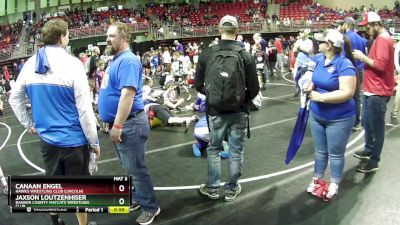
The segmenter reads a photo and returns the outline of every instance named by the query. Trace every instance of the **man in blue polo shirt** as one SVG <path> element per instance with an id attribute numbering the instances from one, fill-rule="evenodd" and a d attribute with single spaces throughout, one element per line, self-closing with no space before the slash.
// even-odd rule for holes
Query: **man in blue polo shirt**
<path id="1" fill-rule="evenodd" d="M 366 54 L 366 46 L 367 40 L 356 33 L 354 29 L 356 23 L 354 19 L 350 17 L 346 17 L 343 21 L 343 22 L 339 27 L 340 32 L 343 33 L 349 38 L 351 46 L 353 50 L 359 50 L 365 54 Z M 355 124 L 353 128 L 353 131 L 357 131 L 361 129 L 360 122 L 360 114 L 361 116 L 360 110 L 361 106 L 360 93 L 360 88 L 362 81 L 364 70 L 365 64 L 360 60 L 356 60 L 356 68 L 358 72 L 357 86 L 356 91 L 354 94 L 354 98 L 356 105 L 356 117 Z M 342 52 L 344 55 L 344 50 Z"/>
<path id="2" fill-rule="evenodd" d="M 126 24 L 117 22 L 111 25 L 108 30 L 107 35 L 107 42 L 112 48 L 112 54 L 114 57 L 106 71 L 100 90 L 98 106 L 100 115 L 103 121 L 112 124 L 110 134 L 111 140 L 115 146 L 123 167 L 128 174 L 132 176 L 133 185 L 135 190 L 133 193 L 133 210 L 142 207 L 142 213 L 135 221 L 140 224 L 150 224 L 160 212 L 160 208 L 156 200 L 151 179 L 147 171 L 144 160 L 144 154 L 148 137 L 149 137 L 150 129 L 147 116 L 144 112 L 144 107 L 142 97 L 142 66 L 138 58 L 129 49 L 130 33 Z"/>

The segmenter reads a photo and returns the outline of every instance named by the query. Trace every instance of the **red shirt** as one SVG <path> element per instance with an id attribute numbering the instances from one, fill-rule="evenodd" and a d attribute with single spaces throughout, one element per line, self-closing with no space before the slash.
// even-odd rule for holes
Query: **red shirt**
<path id="1" fill-rule="evenodd" d="M 277 50 L 277 54 L 282 54 L 283 52 L 283 48 L 282 43 L 280 39 L 276 39 L 274 43 L 275 46 Z"/>
<path id="2" fill-rule="evenodd" d="M 3 71 L 4 78 L 6 81 L 10 81 L 10 74 L 8 70 L 6 69 L 4 70 Z"/>
<path id="3" fill-rule="evenodd" d="M 365 68 L 363 84 L 363 90 L 376 95 L 383 96 L 391 96 L 393 93 L 394 83 L 395 85 L 394 76 L 394 48 L 392 39 L 389 34 L 386 32 L 377 37 L 373 43 L 370 51 L 368 57 L 374 60 L 374 68 L 365 63 Z"/>

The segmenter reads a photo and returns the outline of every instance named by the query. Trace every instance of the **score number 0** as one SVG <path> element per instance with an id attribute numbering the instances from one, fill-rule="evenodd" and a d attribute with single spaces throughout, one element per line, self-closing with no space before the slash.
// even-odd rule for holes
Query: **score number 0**
<path id="1" fill-rule="evenodd" d="M 123 185 L 119 185 L 118 189 L 120 192 L 124 192 L 125 188 L 125 186 Z M 125 201 L 124 198 L 120 198 L 119 200 L 119 204 L 122 205 L 124 205 Z"/>

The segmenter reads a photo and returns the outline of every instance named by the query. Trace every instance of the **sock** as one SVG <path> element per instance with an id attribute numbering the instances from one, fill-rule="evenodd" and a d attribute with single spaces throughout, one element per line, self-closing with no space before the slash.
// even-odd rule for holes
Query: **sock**
<path id="1" fill-rule="evenodd" d="M 58 220 L 59 217 L 58 214 L 56 215 L 50 215 L 51 219 L 52 225 L 59 225 Z"/>

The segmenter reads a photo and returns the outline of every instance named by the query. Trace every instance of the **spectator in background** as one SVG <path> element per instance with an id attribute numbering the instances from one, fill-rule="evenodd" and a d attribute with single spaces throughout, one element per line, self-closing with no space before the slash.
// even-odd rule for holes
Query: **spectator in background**
<path id="1" fill-rule="evenodd" d="M 13 75 L 13 79 L 16 81 L 18 77 L 19 73 L 20 72 L 18 68 L 18 65 L 15 61 L 13 64 L 13 69 L 12 71 Z"/>
<path id="2" fill-rule="evenodd" d="M 170 52 L 168 48 L 169 47 L 164 47 L 164 50 L 162 56 L 162 60 L 164 64 L 165 71 L 170 71 L 171 65 L 171 60 L 172 60 Z"/>
<path id="3" fill-rule="evenodd" d="M 8 67 L 7 66 L 3 66 L 3 77 L 7 83 L 8 82 L 10 81 L 10 72 L 8 71 Z"/>
<path id="4" fill-rule="evenodd" d="M 265 40 L 266 39 L 263 39 L 260 33 L 257 33 L 253 35 L 253 39 L 255 42 L 255 44 L 260 44 L 261 49 L 260 50 L 264 52 L 266 51 L 267 43 Z"/>
<path id="5" fill-rule="evenodd" d="M 277 60 L 277 52 L 276 48 L 274 44 L 274 40 L 272 39 L 270 39 L 268 43 L 268 47 L 267 52 L 269 60 L 268 58 L 268 60 L 270 72 L 270 76 L 273 77 L 274 75 L 274 71 Z"/>
<path id="6" fill-rule="evenodd" d="M 245 48 L 245 45 L 243 41 L 243 36 L 242 35 L 238 35 L 236 38 L 236 41 L 239 42 L 239 45 L 244 48 Z"/>
<path id="7" fill-rule="evenodd" d="M 269 82 L 269 70 L 268 66 L 269 66 L 267 54 L 263 51 L 261 50 L 261 46 L 260 44 L 256 44 L 255 47 L 256 52 L 254 54 L 255 61 L 257 73 L 259 81 L 260 89 L 262 90 L 266 90 L 266 82 Z"/>
<path id="8" fill-rule="evenodd" d="M 307 37 L 309 33 L 309 29 L 299 30 L 299 39 L 295 42 L 293 50 L 296 56 L 296 58 L 293 73 L 293 77 L 294 79 L 296 75 L 298 70 L 298 67 L 311 60 L 311 54 L 313 47 L 313 42 Z M 298 90 L 298 86 L 297 84 L 295 85 L 296 89 L 295 96 L 297 97 L 300 92 L 299 88 Z"/>
<path id="9" fill-rule="evenodd" d="M 92 49 L 92 54 L 89 59 L 88 62 L 89 71 L 88 74 L 89 77 L 92 78 L 94 73 L 96 72 L 97 67 L 97 63 L 100 58 L 100 50 L 98 46 L 93 46 Z"/>
<path id="10" fill-rule="evenodd" d="M 358 50 L 354 50 L 353 54 L 355 58 L 360 60 L 365 63 L 365 67 L 363 84 L 364 95 L 362 97 L 362 122 L 365 132 L 365 145 L 364 150 L 358 151 L 353 155 L 362 160 L 357 169 L 360 172 L 367 173 L 375 171 L 379 169 L 378 163 L 379 163 L 385 136 L 385 116 L 388 103 L 393 92 L 394 84 L 394 51 L 393 42 L 390 35 L 383 26 L 380 16 L 376 13 L 371 11 L 366 13 L 363 21 L 358 24 L 361 26 L 365 26 L 366 30 L 373 39 L 375 39 L 369 52 L 368 56 Z"/>
<path id="11" fill-rule="evenodd" d="M 11 94 L 9 102 L 16 116 L 23 126 L 32 134 L 38 134 L 41 139 L 41 151 L 47 176 L 61 175 L 65 176 L 80 175 L 89 175 L 88 165 L 89 161 L 89 150 L 94 151 L 99 158 L 100 152 L 99 141 L 96 128 L 96 120 L 91 103 L 88 82 L 84 68 L 78 59 L 69 55 L 65 50 L 68 45 L 69 39 L 68 24 L 60 19 L 52 19 L 47 22 L 42 29 L 44 47 L 28 60 L 22 70 Z M 76 213 L 79 225 L 88 225 L 87 213 Z M 27 94 L 32 106 L 32 120 L 26 111 L 25 98 Z M 50 213 L 52 225 L 60 225 L 58 214 Z"/>
<path id="12" fill-rule="evenodd" d="M 21 71 L 23 66 L 24 66 L 25 60 L 26 59 L 22 59 L 21 58 L 20 63 L 18 66 L 18 70 Z"/>
<path id="13" fill-rule="evenodd" d="M 394 8 L 395 14 L 395 16 L 400 17 L 400 4 L 398 0 L 396 0 Z"/>
<path id="14" fill-rule="evenodd" d="M 178 52 L 180 52 L 182 55 L 184 52 L 184 48 L 182 44 L 178 42 L 180 41 L 176 40 L 175 39 L 174 44 L 176 48 L 175 50 Z"/>
<path id="15" fill-rule="evenodd" d="M 281 72 L 282 76 L 285 71 L 284 65 L 284 61 L 283 42 L 282 44 L 283 38 L 280 36 L 275 38 L 274 46 L 275 46 L 277 53 L 277 63 L 275 65 L 275 69 L 280 72 Z"/>

